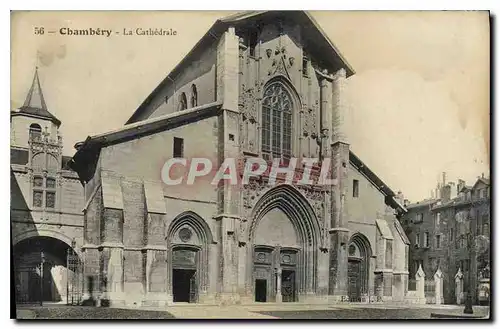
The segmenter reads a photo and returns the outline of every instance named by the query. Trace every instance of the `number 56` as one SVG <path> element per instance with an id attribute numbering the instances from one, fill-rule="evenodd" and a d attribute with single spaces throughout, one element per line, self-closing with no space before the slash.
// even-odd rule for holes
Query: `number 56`
<path id="1" fill-rule="evenodd" d="M 34 31 L 35 35 L 43 35 L 44 33 L 44 28 L 42 27 L 35 27 Z"/>

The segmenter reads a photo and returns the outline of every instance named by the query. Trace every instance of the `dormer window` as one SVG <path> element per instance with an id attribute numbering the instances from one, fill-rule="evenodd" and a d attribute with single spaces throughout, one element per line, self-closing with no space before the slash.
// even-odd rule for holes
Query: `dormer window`
<path id="1" fill-rule="evenodd" d="M 40 125 L 35 123 L 34 123 L 30 125 L 29 129 L 29 133 L 30 139 L 36 140 L 41 138 L 42 129 Z"/>

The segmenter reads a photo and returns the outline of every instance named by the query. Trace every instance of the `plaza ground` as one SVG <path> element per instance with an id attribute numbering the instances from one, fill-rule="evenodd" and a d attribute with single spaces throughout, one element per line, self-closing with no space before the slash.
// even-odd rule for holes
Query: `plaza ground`
<path id="1" fill-rule="evenodd" d="M 275 304 L 268 303 L 262 304 L 223 306 L 191 305 L 185 304 L 169 306 L 162 310 L 154 309 L 127 309 L 96 307 L 56 305 L 47 305 L 42 307 L 34 305 L 17 305 L 17 319 L 157 319 L 287 319 L 431 319 L 431 313 L 447 314 L 452 316 L 463 315 L 464 306 L 448 305 L 427 305 L 367 304 L 317 305 L 297 304 Z M 474 317 L 489 318 L 489 306 L 474 306 Z"/>

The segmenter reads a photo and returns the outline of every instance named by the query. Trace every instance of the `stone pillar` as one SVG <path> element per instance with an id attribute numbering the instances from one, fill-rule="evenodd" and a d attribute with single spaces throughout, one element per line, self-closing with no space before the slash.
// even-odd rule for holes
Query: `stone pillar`
<path id="1" fill-rule="evenodd" d="M 336 184 L 332 186 L 331 194 L 332 196 L 330 240 L 330 262 L 329 295 L 335 296 L 333 300 L 346 300 L 347 294 L 347 271 L 348 263 L 347 246 L 349 238 L 349 231 L 347 227 L 348 217 L 348 213 L 345 200 L 348 192 L 349 145 L 345 129 L 344 117 L 347 109 L 344 91 L 346 80 L 346 73 L 344 69 L 340 69 L 333 77 L 333 92 L 332 113 L 333 111 L 332 125 L 331 166 L 332 178 L 336 180 Z"/>
<path id="2" fill-rule="evenodd" d="M 443 276 L 442 272 L 438 267 L 438 269 L 434 275 L 435 289 L 435 302 L 438 306 L 439 305 L 443 303 Z"/>
<path id="3" fill-rule="evenodd" d="M 234 28 L 230 26 L 220 39 L 217 50 L 217 100 L 222 101 L 222 112 L 219 116 L 218 155 L 219 169 L 226 159 L 237 160 L 239 156 L 239 121 L 240 117 L 238 105 L 239 95 L 239 41 Z M 238 287 L 238 266 L 239 260 L 238 239 L 236 235 L 237 221 L 240 221 L 240 195 L 238 187 L 230 184 L 230 180 L 223 180 L 218 187 L 218 212 L 215 219 L 220 221 L 220 275 L 221 286 L 219 294 L 219 300 L 221 304 L 233 304 L 239 302 Z"/>
<path id="4" fill-rule="evenodd" d="M 142 303 L 145 306 L 164 306 L 172 302 L 172 295 L 167 292 L 168 272 L 167 256 L 168 252 L 164 239 L 166 207 L 162 187 L 160 182 L 154 182 L 144 181 L 145 211 L 146 215 L 144 219 L 144 245 L 142 249 L 145 264 L 144 279 L 143 277 L 145 297 Z"/>
<path id="5" fill-rule="evenodd" d="M 463 274 L 460 267 L 455 276 L 455 289 L 456 303 L 457 305 L 461 305 L 462 304 L 464 300 L 463 289 L 464 285 L 463 280 Z"/>
<path id="6" fill-rule="evenodd" d="M 422 268 L 420 264 L 417 272 L 415 276 L 416 282 L 416 288 L 417 304 L 424 304 L 426 303 L 425 292 L 425 273 Z"/>
<path id="7" fill-rule="evenodd" d="M 84 242 L 82 248 L 83 274 L 83 290 L 82 303 L 85 305 L 96 305 L 99 295 L 99 255 L 98 246 L 100 242 L 100 224 L 102 220 L 102 188 L 98 187 L 93 191 L 87 191 L 86 195 L 88 199 L 86 201 L 87 206 L 84 210 Z M 89 188 L 86 184 L 85 189 Z"/>
<path id="8" fill-rule="evenodd" d="M 124 219 L 123 210 L 123 198 L 121 186 L 121 178 L 102 173 L 101 181 L 102 185 L 103 206 L 101 230 L 101 243 L 99 247 L 100 255 L 100 283 L 102 295 L 101 306 L 122 306 L 124 303 L 123 288 L 124 283 L 123 272 L 123 251 L 124 247 L 123 242 Z"/>
<path id="9" fill-rule="evenodd" d="M 282 301 L 281 285 L 282 277 L 282 271 L 281 267 L 278 266 L 276 269 L 276 277 L 277 281 L 276 294 L 276 303 L 281 303 Z"/>

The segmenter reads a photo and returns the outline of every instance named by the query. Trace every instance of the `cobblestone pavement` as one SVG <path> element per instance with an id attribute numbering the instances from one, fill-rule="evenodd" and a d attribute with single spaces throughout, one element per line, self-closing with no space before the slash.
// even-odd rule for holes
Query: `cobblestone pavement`
<path id="1" fill-rule="evenodd" d="M 436 313 L 452 315 L 463 315 L 463 306 L 447 305 L 420 305 L 416 306 L 400 305 L 376 305 L 356 304 L 332 305 L 280 304 L 265 304 L 222 306 L 196 305 L 189 304 L 169 306 L 165 309 L 127 309 L 55 305 L 42 307 L 36 306 L 22 306 L 17 309 L 17 319 L 170 319 L 174 318 L 183 319 L 431 319 L 431 313 Z M 474 316 L 488 317 L 489 313 L 489 307 L 474 306 Z"/>
<path id="2" fill-rule="evenodd" d="M 171 319 L 175 317 L 166 311 L 137 310 L 110 308 L 76 306 L 61 306 L 55 305 L 42 307 L 38 306 L 34 307 L 21 307 L 17 309 L 17 318 L 20 319 Z"/>

